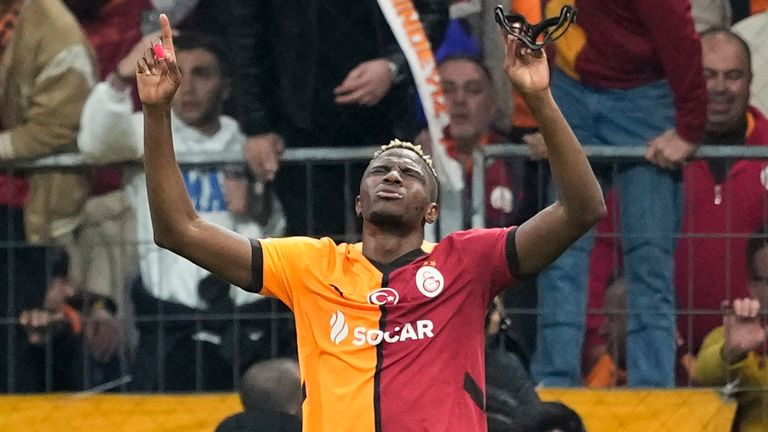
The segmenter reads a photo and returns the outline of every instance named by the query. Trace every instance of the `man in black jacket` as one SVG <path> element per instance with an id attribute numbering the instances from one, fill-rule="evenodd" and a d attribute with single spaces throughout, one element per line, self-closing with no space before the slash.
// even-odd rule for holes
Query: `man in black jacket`
<path id="1" fill-rule="evenodd" d="M 244 153 L 252 170 L 265 181 L 273 180 L 278 169 L 280 156 L 285 147 L 350 146 L 383 145 L 394 136 L 407 138 L 415 133 L 409 122 L 412 83 L 406 60 L 376 1 L 311 0 L 303 2 L 278 0 L 231 0 L 230 46 L 236 63 L 233 94 L 236 114 L 244 131 L 249 137 Z M 345 198 L 345 185 L 358 186 L 364 166 L 353 165 L 347 179 L 342 165 L 313 166 L 311 180 L 313 187 L 309 190 L 304 166 L 282 168 L 276 185 L 287 215 L 289 234 L 340 234 L 354 232 L 342 215 L 347 213 L 353 218 L 351 193 Z M 445 0 L 415 0 L 414 4 L 434 48 L 438 46 L 447 25 L 449 3 Z"/>

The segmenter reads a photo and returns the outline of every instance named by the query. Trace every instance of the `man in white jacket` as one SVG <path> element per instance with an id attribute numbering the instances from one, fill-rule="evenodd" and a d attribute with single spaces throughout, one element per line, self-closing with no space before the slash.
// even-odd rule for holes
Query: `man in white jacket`
<path id="1" fill-rule="evenodd" d="M 158 313 L 158 309 L 167 314 L 198 314 L 202 311 L 229 313 L 236 307 L 254 305 L 260 298 L 256 295 L 217 283 L 207 271 L 172 253 L 161 249 L 154 244 L 144 174 L 138 167 L 126 171 L 126 189 L 136 213 L 137 241 L 141 278 L 134 284 L 133 293 L 137 315 Z M 234 120 L 221 114 L 230 90 L 223 48 L 215 38 L 197 34 L 179 34 L 177 44 L 179 64 L 185 75 L 184 84 L 173 100 L 172 120 L 176 152 L 217 155 L 241 151 L 245 138 Z M 143 156 L 143 120 L 141 112 L 134 112 L 130 90 L 136 61 L 150 43 L 146 37 L 120 65 L 128 65 L 129 74 L 121 76 L 122 67 L 95 87 L 84 107 L 78 145 L 85 157 L 97 164 L 139 159 Z M 233 175 L 231 170 L 207 167 L 194 167 L 181 170 L 187 190 L 197 210 L 204 218 L 254 238 L 281 236 L 285 227 L 285 219 L 280 205 L 268 186 L 248 182 L 243 175 Z M 204 371 L 219 368 L 209 364 L 197 364 L 197 357 L 188 358 L 186 364 L 174 365 L 172 360 L 159 359 L 173 351 L 185 351 L 178 343 L 203 344 L 203 350 L 220 360 L 218 348 L 226 351 L 228 326 L 222 321 L 212 327 L 188 320 L 182 335 L 176 333 L 159 335 L 160 327 L 156 322 L 141 325 L 135 377 L 141 390 L 165 390 L 218 389 L 232 385 L 231 372 L 223 378 L 208 378 Z M 252 341 L 267 337 L 269 326 L 265 329 L 239 330 Z M 269 214 L 258 218 L 248 210 L 253 207 L 266 208 Z M 158 336 L 167 340 L 165 349 L 155 353 Z M 198 375 L 194 369 L 202 369 L 204 373 Z"/>

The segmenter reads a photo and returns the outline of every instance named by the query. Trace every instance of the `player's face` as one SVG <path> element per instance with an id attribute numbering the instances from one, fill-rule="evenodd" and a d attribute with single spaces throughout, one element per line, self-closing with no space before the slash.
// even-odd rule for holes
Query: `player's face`
<path id="1" fill-rule="evenodd" d="M 184 76 L 180 86 L 172 102 L 172 108 L 182 121 L 190 126 L 203 129 L 216 122 L 223 108 L 223 104 L 229 92 L 228 83 L 224 79 L 218 62 L 215 56 L 206 50 L 199 49 L 177 51 L 177 58 L 178 65 Z"/>
<path id="2" fill-rule="evenodd" d="M 451 117 L 450 130 L 452 137 L 459 141 L 477 143 L 488 130 L 496 113 L 496 105 L 492 94 L 490 81 L 481 67 L 471 61 L 462 59 L 447 61 L 440 65 L 439 72 L 442 82 L 448 109 Z"/>
<path id="3" fill-rule="evenodd" d="M 768 308 L 768 246 L 766 246 L 757 251 L 754 264 L 756 272 L 756 274 L 752 276 L 749 285 L 750 290 L 753 296 L 760 302 L 761 308 Z"/>
<path id="4" fill-rule="evenodd" d="M 384 226 L 404 226 L 413 227 L 422 225 L 424 221 L 433 222 L 437 215 L 437 206 L 430 198 L 432 190 L 435 186 L 428 168 L 418 155 L 408 149 L 392 149 L 385 152 L 370 162 L 363 176 L 360 192 L 356 205 L 357 212 L 365 221 Z"/>
<path id="5" fill-rule="evenodd" d="M 708 113 L 707 132 L 716 135 L 720 135 L 734 131 L 743 124 L 748 105 L 751 76 L 749 66 L 743 49 L 738 42 L 722 34 L 715 34 L 702 38 L 702 62 L 708 90 Z"/>

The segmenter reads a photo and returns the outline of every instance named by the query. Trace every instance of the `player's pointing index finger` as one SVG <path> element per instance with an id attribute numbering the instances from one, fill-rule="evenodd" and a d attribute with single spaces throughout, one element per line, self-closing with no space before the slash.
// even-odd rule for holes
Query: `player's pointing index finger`
<path id="1" fill-rule="evenodd" d="M 168 18 L 166 14 L 160 14 L 159 20 L 161 27 L 162 39 L 164 47 L 170 51 L 175 53 L 173 43 L 173 39 L 171 26 Z"/>

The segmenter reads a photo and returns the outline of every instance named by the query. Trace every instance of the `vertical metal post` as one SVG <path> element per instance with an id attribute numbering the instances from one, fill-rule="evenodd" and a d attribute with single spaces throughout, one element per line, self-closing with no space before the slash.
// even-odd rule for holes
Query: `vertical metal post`
<path id="1" fill-rule="evenodd" d="M 485 170 L 486 166 L 486 155 L 481 147 L 473 152 L 473 165 L 471 189 L 471 206 L 472 210 L 471 219 L 471 224 L 472 228 L 480 228 L 485 227 L 485 222 L 486 218 L 485 211 L 485 198 L 486 174 Z"/>

